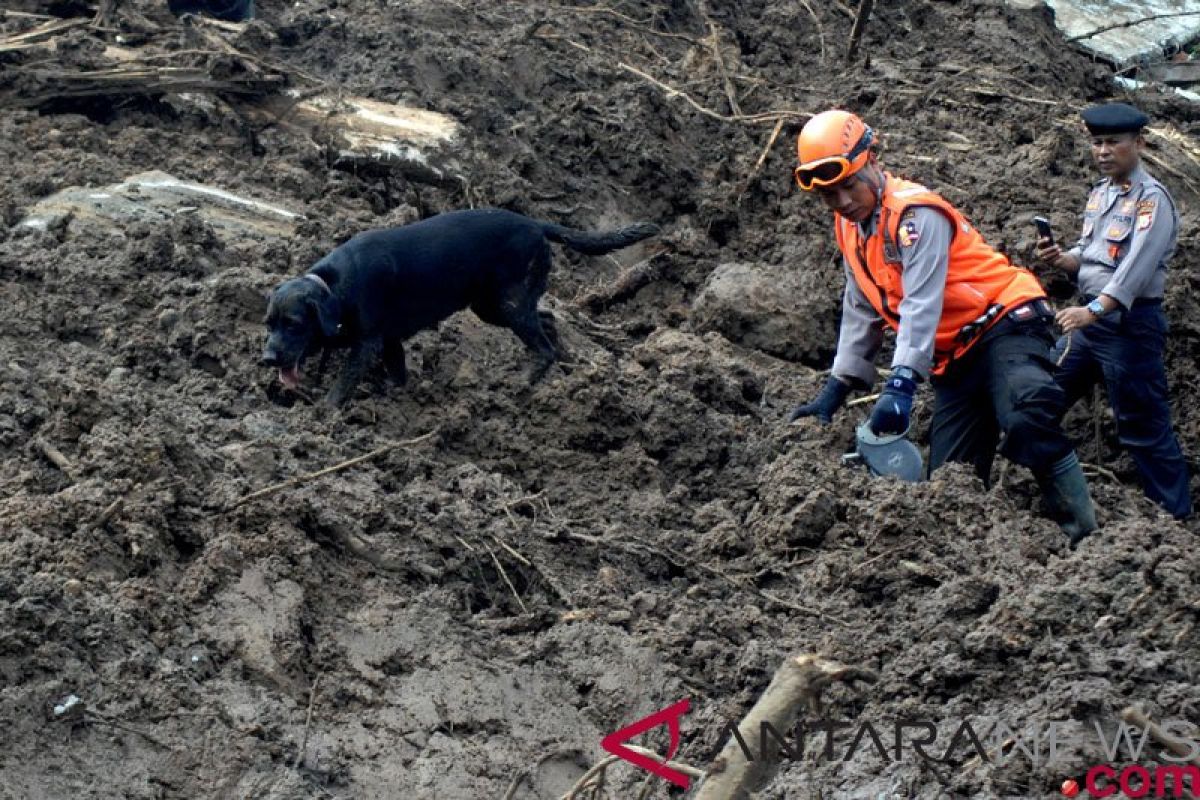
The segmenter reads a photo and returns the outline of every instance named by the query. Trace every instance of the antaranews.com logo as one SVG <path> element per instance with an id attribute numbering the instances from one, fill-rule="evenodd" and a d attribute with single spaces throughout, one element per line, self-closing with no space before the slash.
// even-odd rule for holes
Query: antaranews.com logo
<path id="1" fill-rule="evenodd" d="M 964 718 L 960 720 L 905 719 L 886 722 L 831 720 L 800 720 L 791 731 L 781 731 L 765 721 L 758 732 L 742 730 L 736 720 L 724 723 L 722 732 L 748 762 L 802 760 L 806 755 L 817 760 L 851 762 L 869 751 L 886 764 L 923 759 L 940 763 L 957 763 L 975 756 L 1000 768 L 1016 759 L 1025 759 L 1032 768 L 1052 768 L 1063 750 L 1103 753 L 1104 761 L 1089 768 L 1083 775 L 1066 778 L 1058 789 L 1065 797 L 1123 798 L 1168 797 L 1200 797 L 1200 726 L 1185 720 L 1168 720 L 1161 724 L 1133 725 L 1121 719 L 1115 731 L 1108 731 L 1100 721 L 990 720 L 985 723 Z M 685 790 L 692 784 L 689 776 L 669 766 L 681 743 L 681 717 L 691 709 L 690 699 L 685 698 L 601 739 L 602 749 Z M 666 756 L 658 760 L 628 747 L 627 742 L 665 724 L 669 732 L 669 746 Z"/>

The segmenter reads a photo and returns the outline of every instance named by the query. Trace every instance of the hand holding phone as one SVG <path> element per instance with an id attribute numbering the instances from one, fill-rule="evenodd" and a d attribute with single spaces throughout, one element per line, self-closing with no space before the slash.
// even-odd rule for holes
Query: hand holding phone
<path id="1" fill-rule="evenodd" d="M 1038 231 L 1039 239 L 1047 239 L 1050 246 L 1055 244 L 1052 230 L 1049 221 L 1045 218 L 1040 216 L 1036 216 L 1032 219 Z"/>

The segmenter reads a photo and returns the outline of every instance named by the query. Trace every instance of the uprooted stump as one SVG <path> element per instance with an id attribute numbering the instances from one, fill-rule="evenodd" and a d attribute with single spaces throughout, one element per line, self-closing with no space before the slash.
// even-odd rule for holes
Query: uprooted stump
<path id="1" fill-rule="evenodd" d="M 804 706 L 819 716 L 821 693 L 833 682 L 878 681 L 878 675 L 871 671 L 849 666 L 811 654 L 805 654 L 787 659 L 781 666 L 755 705 L 739 724 L 738 733 L 743 741 L 756 740 L 764 722 L 781 731 L 790 730 Z M 753 793 L 762 789 L 778 769 L 778 762 L 764 759 L 748 760 L 735 736 L 725 746 L 706 771 L 706 777 L 693 800 L 749 800 Z"/>

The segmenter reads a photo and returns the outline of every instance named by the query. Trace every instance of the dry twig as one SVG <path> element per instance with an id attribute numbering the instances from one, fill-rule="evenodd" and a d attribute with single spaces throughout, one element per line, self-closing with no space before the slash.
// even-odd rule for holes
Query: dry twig
<path id="1" fill-rule="evenodd" d="M 246 503 L 291 487 L 297 486 L 378 457 L 399 448 L 414 445 L 432 437 L 437 433 L 436 429 L 418 437 L 386 445 L 368 453 L 339 463 L 321 470 L 292 478 L 288 480 L 272 485 L 244 496 L 218 513 L 226 513 Z"/>
<path id="2" fill-rule="evenodd" d="M 584 792 L 592 789 L 594 781 L 602 780 L 605 771 L 608 767 L 622 759 L 615 755 L 609 755 L 591 768 L 562 796 L 561 800 L 576 800 L 582 797 Z M 705 772 L 689 765 L 673 761 L 664 761 L 660 755 L 649 749 L 627 743 L 622 746 L 632 751 L 653 759 L 671 769 L 697 779 L 704 779 Z"/>
<path id="3" fill-rule="evenodd" d="M 762 124 L 773 123 L 780 119 L 806 119 L 812 116 L 811 112 L 791 110 L 778 110 L 747 115 L 743 114 L 724 115 L 702 105 L 686 93 L 618 59 L 615 64 L 617 68 L 639 77 L 664 92 L 669 99 L 679 97 L 701 114 L 723 122 L 735 122 L 747 124 Z M 534 26 L 530 36 L 549 41 L 559 41 L 590 55 L 602 55 L 592 48 L 561 36 L 541 33 L 538 29 L 548 23 L 544 21 Z"/>
<path id="4" fill-rule="evenodd" d="M 776 123 L 750 174 L 746 178 L 743 182 L 735 204 L 740 205 L 742 198 L 745 194 L 754 178 L 760 171 L 763 166 L 783 129 L 786 120 L 781 118 Z"/>
<path id="5" fill-rule="evenodd" d="M 145 739 L 155 745 L 163 749 L 170 750 L 174 749 L 154 736 L 137 728 L 128 725 L 120 721 L 88 709 L 84 712 L 86 719 L 104 724 L 113 728 L 137 735 Z"/>
<path id="6" fill-rule="evenodd" d="M 306 715 L 306 719 L 302 737 L 296 757 L 293 763 L 293 769 L 298 769 L 303 761 L 311 727 L 317 690 L 320 677 L 320 672 L 314 678 L 311 686 Z"/>
<path id="7" fill-rule="evenodd" d="M 822 25 L 819 16 L 807 0 L 798 0 L 809 13 L 813 20 L 817 31 L 821 54 L 822 63 L 827 57 L 826 44 Z"/>
<path id="8" fill-rule="evenodd" d="M 572 539 L 603 547 L 612 547 L 639 558 L 655 555 L 681 568 L 704 571 L 740 589 L 751 593 L 770 603 L 805 615 L 818 617 L 844 627 L 849 626 L 848 622 L 816 608 L 795 604 L 777 597 L 702 562 L 694 561 L 680 554 L 665 548 L 653 547 L 644 543 L 589 536 L 568 530 L 565 535 Z"/>
<path id="9" fill-rule="evenodd" d="M 707 40 L 714 57 L 718 71 L 722 79 L 723 87 L 733 115 L 740 116 L 742 113 L 737 100 L 736 91 L 732 82 L 721 51 L 720 30 L 710 17 L 706 0 L 699 0 L 699 8 L 701 15 L 704 19 L 709 32 Z"/>
<path id="10" fill-rule="evenodd" d="M 1162 13 L 1100 27 L 1065 40 L 1069 43 L 1092 37 L 1111 30 L 1128 27 L 1159 19 L 1175 17 L 1200 15 L 1200 11 L 1186 11 L 1180 12 Z"/>
<path id="11" fill-rule="evenodd" d="M 501 563 L 491 548 L 485 548 L 489 556 L 490 556 L 500 575 L 516 600 L 521 609 L 522 613 L 528 614 L 529 610 L 520 596 Z"/>
<path id="12" fill-rule="evenodd" d="M 1200 185 L 1193 181 L 1186 175 L 1165 161 L 1144 150 L 1141 152 L 1141 157 L 1152 163 L 1156 166 L 1178 178 L 1195 194 L 1200 195 Z"/>

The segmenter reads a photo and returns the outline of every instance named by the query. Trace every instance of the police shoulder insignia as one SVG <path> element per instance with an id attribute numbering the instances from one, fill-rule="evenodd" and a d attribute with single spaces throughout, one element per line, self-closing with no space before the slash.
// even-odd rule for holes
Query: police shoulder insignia
<path id="1" fill-rule="evenodd" d="M 1141 231 L 1147 230 L 1152 226 L 1156 207 L 1156 199 L 1140 200 L 1137 205 L 1137 223 L 1136 230 Z"/>
<path id="2" fill-rule="evenodd" d="M 1130 215 L 1134 212 L 1135 202 L 1133 199 L 1128 199 L 1123 201 L 1120 207 L 1120 213 Z"/>
<path id="3" fill-rule="evenodd" d="M 898 236 L 901 247 L 909 248 L 916 244 L 920 237 L 920 233 L 914 221 L 909 220 L 901 223 L 898 230 Z"/>

